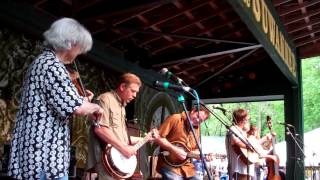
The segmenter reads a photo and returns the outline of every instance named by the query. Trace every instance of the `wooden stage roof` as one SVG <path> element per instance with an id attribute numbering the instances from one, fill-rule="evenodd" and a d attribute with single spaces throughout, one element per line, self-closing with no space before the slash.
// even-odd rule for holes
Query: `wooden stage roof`
<path id="1" fill-rule="evenodd" d="M 99 41 L 102 45 L 124 55 L 125 59 L 145 69 L 151 69 L 157 71 L 165 67 L 181 78 L 188 84 L 193 87 L 205 88 L 211 95 L 220 96 L 221 92 L 227 92 L 238 88 L 244 85 L 254 86 L 258 80 L 261 84 L 271 81 L 279 84 L 288 83 L 272 60 L 270 56 L 255 37 L 229 2 L 225 0 L 142 0 L 55 0 L 14 0 L 12 1 L 39 13 L 28 18 L 36 22 L 40 14 L 53 20 L 63 16 L 73 17 L 86 26 L 92 33 L 95 41 Z M 298 61 L 303 58 L 319 55 L 320 23 L 320 0 L 274 0 L 269 2 L 272 6 L 271 10 L 276 13 L 276 18 L 280 20 L 281 25 L 297 53 Z M 29 28 L 36 28 L 33 24 Z M 19 10 L 14 13 L 21 13 Z"/>

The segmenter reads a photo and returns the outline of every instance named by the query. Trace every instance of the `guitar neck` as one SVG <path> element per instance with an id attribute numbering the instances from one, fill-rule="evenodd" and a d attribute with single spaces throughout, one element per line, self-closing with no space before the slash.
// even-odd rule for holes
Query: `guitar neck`
<path id="1" fill-rule="evenodd" d="M 188 153 L 187 156 L 189 158 L 199 158 L 200 156 L 200 154 L 190 153 Z"/>
<path id="2" fill-rule="evenodd" d="M 274 136 L 272 139 L 272 153 L 275 154 L 276 154 L 275 146 L 276 142 L 276 138 Z"/>
<path id="3" fill-rule="evenodd" d="M 200 154 L 190 153 L 188 153 L 187 156 L 189 158 L 200 158 Z M 214 158 L 218 159 L 222 159 L 226 157 L 225 155 L 221 154 L 213 154 Z M 204 154 L 204 157 L 208 155 L 210 154 Z"/>

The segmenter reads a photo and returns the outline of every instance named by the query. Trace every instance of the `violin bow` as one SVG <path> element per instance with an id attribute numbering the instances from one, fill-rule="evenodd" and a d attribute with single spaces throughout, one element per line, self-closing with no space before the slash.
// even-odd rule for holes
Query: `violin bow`
<path id="1" fill-rule="evenodd" d="M 78 69 L 76 61 L 74 61 L 73 64 L 76 71 L 77 72 L 78 72 L 79 76 L 78 80 L 79 78 L 79 82 L 82 92 L 83 92 L 85 97 L 87 97 L 87 95 L 82 81 L 81 76 Z"/>

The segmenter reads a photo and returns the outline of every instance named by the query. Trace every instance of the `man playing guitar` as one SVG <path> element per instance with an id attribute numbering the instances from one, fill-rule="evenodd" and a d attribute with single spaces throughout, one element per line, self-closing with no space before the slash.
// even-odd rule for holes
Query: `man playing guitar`
<path id="1" fill-rule="evenodd" d="M 241 180 L 248 180 L 255 175 L 255 169 L 254 163 L 259 162 L 261 158 L 267 158 L 274 159 L 275 157 L 268 154 L 263 148 L 261 144 L 272 139 L 272 135 L 268 134 L 262 138 L 258 140 L 253 134 L 249 136 L 248 132 L 250 128 L 250 117 L 247 110 L 243 109 L 238 109 L 233 112 L 233 124 L 227 134 L 226 141 L 226 146 L 228 158 L 228 170 L 230 179 Z"/>
<path id="2" fill-rule="evenodd" d="M 200 154 L 198 149 L 186 116 L 186 113 L 190 113 L 191 122 L 195 130 L 196 135 L 199 140 L 200 133 L 199 129 L 200 123 L 208 119 L 210 113 L 204 107 L 200 107 L 199 111 L 194 107 L 190 112 L 183 112 L 180 114 L 174 114 L 168 117 L 160 127 L 159 132 L 159 138 L 156 138 L 155 141 L 160 147 L 161 154 L 157 166 L 157 171 L 161 174 L 163 179 L 200 179 L 196 175 L 194 166 L 188 155 L 195 154 Z"/>
<path id="3" fill-rule="evenodd" d="M 249 177 L 254 175 L 254 166 L 252 163 L 250 164 L 239 158 L 241 158 L 247 154 L 239 154 L 241 153 L 240 148 L 242 148 L 246 149 L 247 145 L 243 142 L 240 140 L 246 140 L 247 134 L 247 130 L 248 132 L 250 124 L 249 121 L 249 116 L 247 110 L 242 109 L 238 109 L 234 111 L 233 112 L 233 123 L 234 125 L 230 127 L 230 129 L 227 134 L 226 139 L 226 146 L 228 158 L 228 170 L 230 179 L 242 180 L 246 180 L 251 178 Z"/>

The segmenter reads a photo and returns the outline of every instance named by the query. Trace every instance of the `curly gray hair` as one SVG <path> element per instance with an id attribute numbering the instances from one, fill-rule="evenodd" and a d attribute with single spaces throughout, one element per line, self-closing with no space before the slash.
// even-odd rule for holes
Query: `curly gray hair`
<path id="1" fill-rule="evenodd" d="M 71 18 L 61 18 L 52 23 L 51 27 L 46 31 L 43 34 L 45 41 L 44 40 L 45 45 L 50 45 L 53 49 L 58 50 L 67 50 L 71 48 L 71 46 L 76 44 L 80 46 L 81 48 L 81 53 L 85 53 L 89 51 L 92 47 L 92 37 L 88 30 L 82 25 L 77 21 Z"/>

